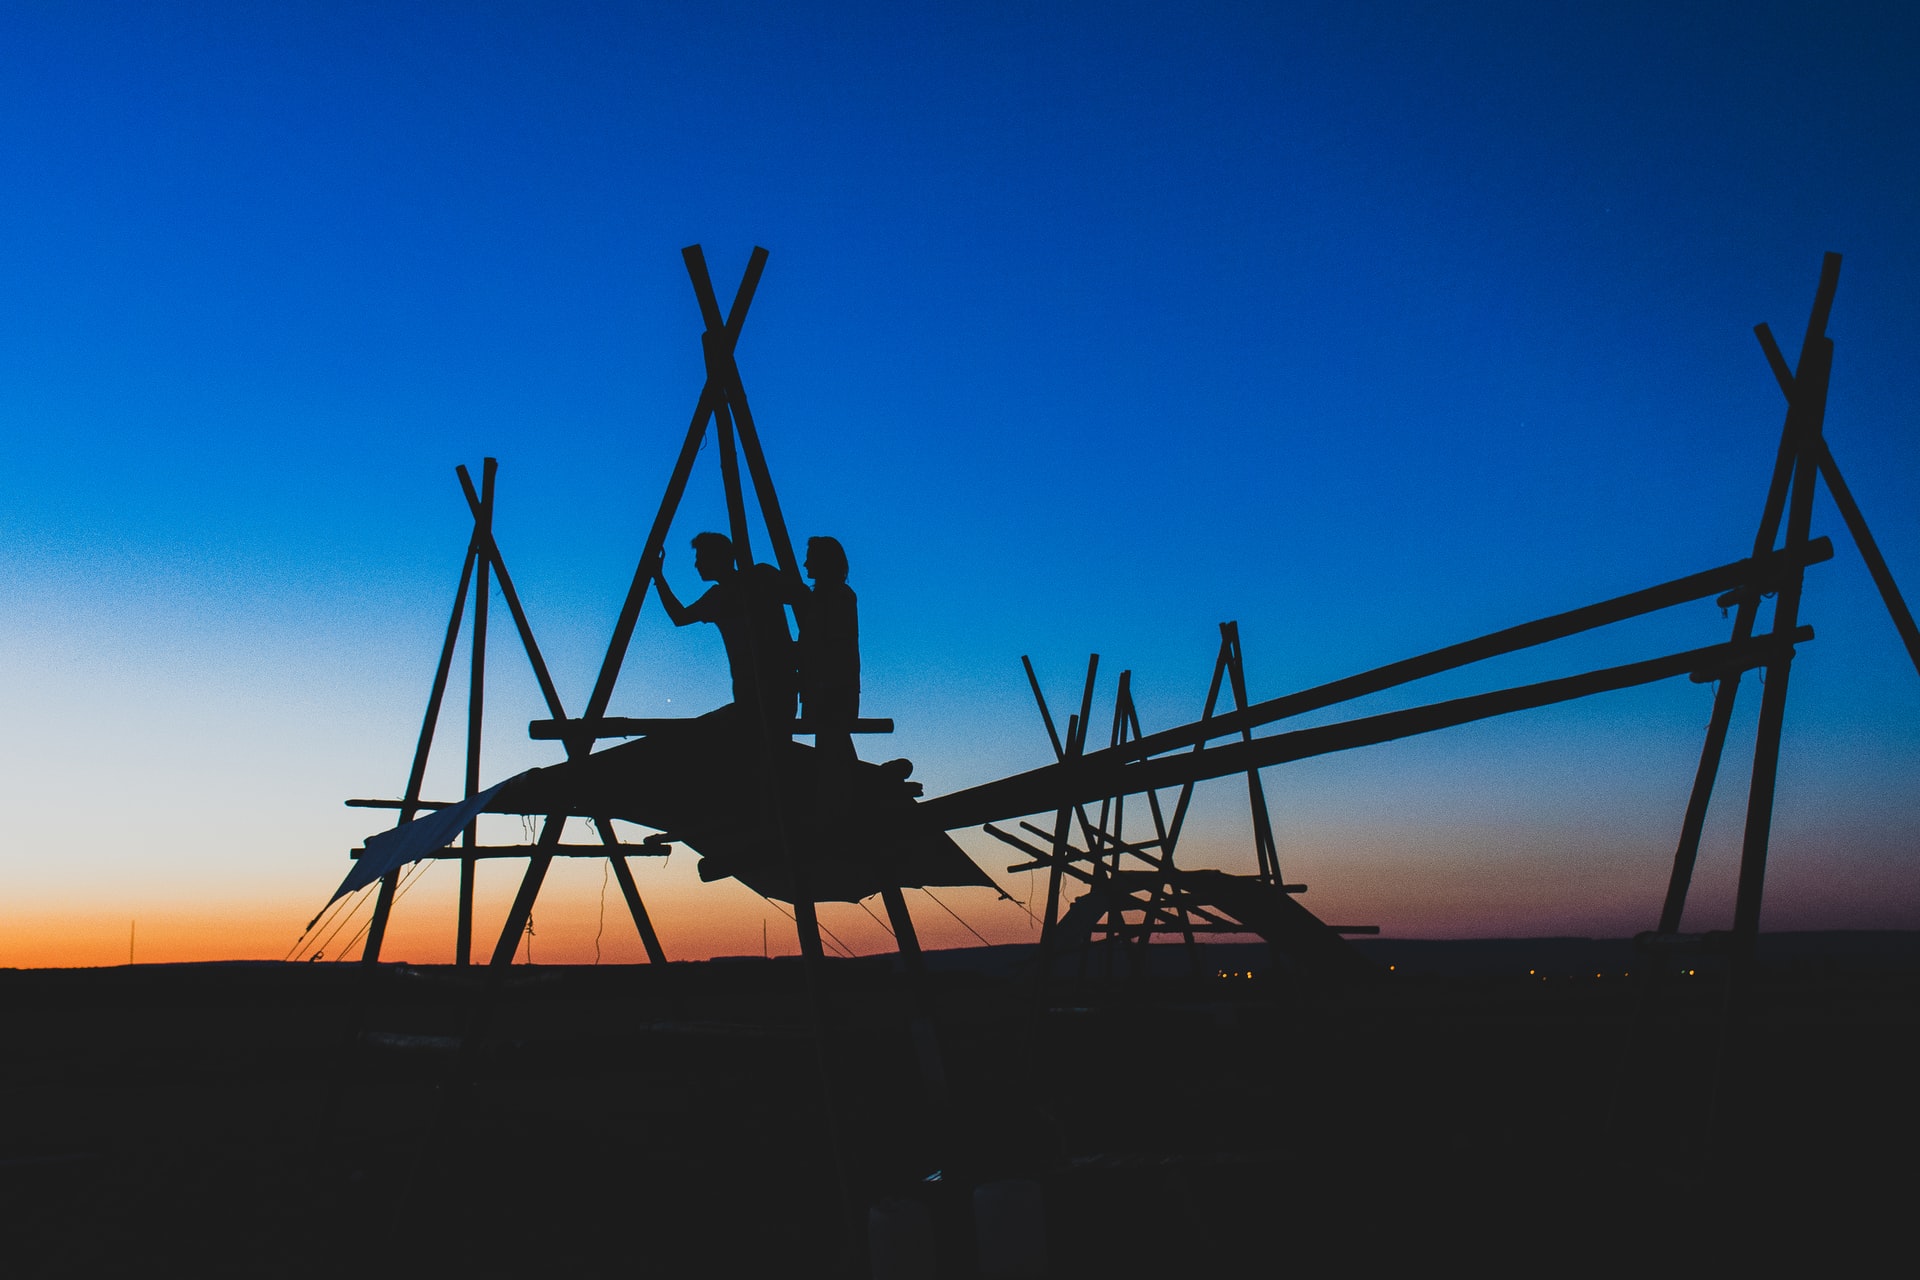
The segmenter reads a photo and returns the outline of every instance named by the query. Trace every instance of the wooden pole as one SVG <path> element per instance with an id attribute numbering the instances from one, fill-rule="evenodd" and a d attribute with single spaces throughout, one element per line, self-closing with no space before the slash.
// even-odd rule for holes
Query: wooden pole
<path id="1" fill-rule="evenodd" d="M 715 387 L 710 379 L 703 387 L 678 458 L 646 542 L 595 685 L 582 718 L 590 721 L 604 716 L 650 582 L 650 571 L 655 558 L 659 555 L 698 454 L 707 423 L 716 408 L 725 402 L 725 388 Z M 726 334 L 726 355 L 730 358 L 751 303 L 766 251 L 756 250 L 731 312 L 718 327 Z M 703 254 L 697 244 L 683 250 L 709 330 L 716 327 L 717 303 L 709 310 L 712 292 L 709 280 L 703 293 L 699 283 L 707 279 Z"/>
<path id="2" fill-rule="evenodd" d="M 443 645 L 396 826 L 403 825 L 415 816 L 438 715 L 444 694 L 478 552 L 477 544 L 470 539 Z M 363 964 L 377 964 L 399 877 L 397 869 L 382 878 L 362 957 Z"/>
<path id="3" fill-rule="evenodd" d="M 1706 816 L 1719 767 L 1741 677 L 1740 672 L 1730 672 L 1718 682 L 1712 714 L 1685 815 L 1657 931 L 1664 934 L 1679 932 Z M 1742 603 L 1735 631 L 1736 641 L 1751 630 L 1753 604 Z"/>
<path id="4" fill-rule="evenodd" d="M 1819 469 L 1877 587 L 1914 666 L 1920 673 L 1920 630 L 1906 604 L 1850 490 L 1834 461 L 1828 442 L 1823 437 L 1814 445 Z M 1756 326 L 1755 331 L 1782 391 L 1792 403 L 1795 378 L 1765 323 Z"/>
<path id="5" fill-rule="evenodd" d="M 1058 942 L 1059 916 L 1062 881 L 1070 839 L 1073 804 L 1062 804 L 1057 811 L 1051 846 L 1053 861 L 1049 868 L 1047 894 L 1043 917 L 1037 977 L 1044 984 Z M 1066 743 L 1061 760 L 1073 760 L 1079 757 L 1082 738 L 1081 721 L 1077 715 L 1070 715 Z"/>
<path id="6" fill-rule="evenodd" d="M 1819 468 L 1880 593 L 1917 673 L 1920 673 L 1920 629 L 1902 596 L 1860 510 L 1833 459 L 1827 442 L 1823 439 L 1815 443 Z"/>
<path id="7" fill-rule="evenodd" d="M 492 456 L 483 459 L 481 506 L 476 518 L 475 540 L 481 551 L 477 567 L 471 652 L 471 671 L 465 789 L 466 798 L 479 793 L 483 723 L 487 623 L 490 598 L 490 574 L 495 552 L 491 530 L 497 462 Z M 460 859 L 460 877 L 456 929 L 456 967 L 469 966 L 471 959 L 472 919 L 476 869 L 475 859 L 469 854 Z M 462 834 L 462 847 L 469 851 L 477 846 L 477 819 L 468 823 Z"/>
<path id="8" fill-rule="evenodd" d="M 1217 657 L 1208 692 L 1197 724 L 1204 725 L 1213 718 L 1226 670 L 1227 654 L 1224 645 Z M 1194 781 L 1190 780 L 1182 783 L 1172 819 L 1169 825 L 1168 839 L 1176 844 L 1180 836 L 1196 785 Z M 1202 750 L 1206 742 L 1204 738 L 1192 744 L 1192 751 Z"/>
<path id="9" fill-rule="evenodd" d="M 492 535 L 489 512 L 486 553 L 492 564 L 494 574 L 514 622 L 550 713 L 557 719 L 565 719 L 563 705 L 532 631 L 502 555 Z M 481 498 L 475 491 L 469 474 L 463 465 L 456 469 L 470 508 L 478 520 L 481 509 Z"/>
<path id="10" fill-rule="evenodd" d="M 624 854 L 610 853 L 609 858 L 621 890 L 651 963 L 665 966 L 666 959 L 659 939 L 638 891 L 629 865 Z M 596 826 L 604 827 L 604 822 L 596 821 Z"/>
<path id="11" fill-rule="evenodd" d="M 1736 970 L 1751 967 L 1758 929 L 1785 703 L 1792 658 L 1791 644 L 1779 644 L 1766 669 L 1735 908 L 1733 936 Z M 1791 552 L 1809 540 L 1812 503 L 1818 470 L 1816 443 L 1820 437 L 1831 357 L 1831 342 L 1822 339 L 1804 354 L 1795 381 L 1796 467 L 1785 547 Z M 1804 573 L 1792 571 L 1778 589 L 1772 632 L 1776 640 L 1792 634 L 1796 627 Z"/>
<path id="12" fill-rule="evenodd" d="M 754 564 L 731 415 L 724 405 L 716 409 L 714 421 L 719 444 L 718 451 L 736 570 L 745 572 Z"/>
<path id="13" fill-rule="evenodd" d="M 1278 887 L 1283 881 L 1277 857 L 1277 845 L 1272 831 L 1270 814 L 1258 769 L 1247 772 L 1249 801 L 1260 879 Z M 1237 622 L 1221 623 L 1222 643 L 1236 711 L 1243 711 L 1249 706 Z M 1252 741 L 1252 728 L 1242 729 L 1242 741 Z"/>

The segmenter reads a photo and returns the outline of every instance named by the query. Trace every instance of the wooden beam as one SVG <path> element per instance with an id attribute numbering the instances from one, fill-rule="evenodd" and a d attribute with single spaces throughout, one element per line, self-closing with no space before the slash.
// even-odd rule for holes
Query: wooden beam
<path id="1" fill-rule="evenodd" d="M 663 841 L 658 843 L 622 844 L 617 846 L 572 844 L 548 846 L 530 844 L 459 847 L 446 858 L 433 860 L 456 860 L 532 856 L 537 853 L 544 856 L 597 858 L 638 856 L 642 857 L 667 856 L 672 852 L 671 842 Z M 357 860 L 365 853 L 364 847 L 358 847 L 349 851 L 350 858 Z"/>
<path id="2" fill-rule="evenodd" d="M 497 459 L 484 457 L 480 508 L 474 519 L 477 566 L 470 654 L 469 718 L 466 763 L 465 797 L 470 798 L 479 793 L 483 731 L 486 651 L 493 546 L 492 529 Z M 462 858 L 456 909 L 455 964 L 464 967 L 471 963 L 473 907 L 477 872 L 472 858 Z M 469 821 L 462 833 L 462 846 L 470 850 L 478 845 L 477 818 Z"/>
<path id="3" fill-rule="evenodd" d="M 1738 661 L 1750 666 L 1779 662 L 1782 651 L 1813 637 L 1811 627 L 1802 627 L 1790 636 L 1767 635 L 1743 644 L 1717 644 L 1618 667 L 1306 729 L 1150 760 L 1123 762 L 1092 757 L 1066 761 L 923 802 L 918 808 L 923 818 L 948 831 L 1118 794 L 1206 779 L 1416 735 L 1479 720 L 1648 683 Z"/>
<path id="4" fill-rule="evenodd" d="M 562 719 L 566 716 L 558 692 L 537 643 L 497 543 L 493 540 L 489 521 L 486 552 L 492 562 L 494 573 L 527 653 L 543 696 L 552 715 Z M 464 466 L 455 468 L 470 509 L 478 519 L 481 501 Z"/>
<path id="5" fill-rule="evenodd" d="M 1086 753 L 1082 761 L 1089 766 L 1140 759 L 1219 738 L 1239 735 L 1242 730 L 1330 706 L 1478 662 L 1689 602 L 1707 598 L 1754 581 L 1776 582 L 1782 569 L 1798 555 L 1809 565 L 1832 557 L 1831 541 L 1813 538 L 1803 551 L 1761 554 L 1604 601 L 1495 632 L 1345 678 L 1137 739 L 1119 748 Z"/>
<path id="6" fill-rule="evenodd" d="M 626 860 L 627 852 L 663 856 L 672 850 L 669 842 L 662 840 L 636 847 L 602 844 L 600 853 L 608 857 L 650 962 L 659 965 L 667 964 L 664 952 Z M 595 822 L 604 834 L 607 829 L 604 823 Z"/>
<path id="7" fill-rule="evenodd" d="M 698 717 L 678 718 L 644 717 L 602 717 L 590 721 L 586 719 L 542 719 L 529 721 L 529 738 L 536 740 L 599 739 L 667 734 L 697 722 Z M 895 731 L 895 722 L 890 718 L 858 718 L 843 726 L 837 726 L 835 731 L 859 734 L 889 734 Z M 790 734 L 811 734 L 821 731 L 813 721 L 803 718 L 792 722 L 785 727 Z"/>
<path id="8" fill-rule="evenodd" d="M 1920 673 L 1920 629 L 1899 590 L 1888 566 L 1832 456 L 1827 442 L 1823 438 L 1816 442 L 1818 466 L 1881 595 L 1882 599 L 1916 669 Z"/>

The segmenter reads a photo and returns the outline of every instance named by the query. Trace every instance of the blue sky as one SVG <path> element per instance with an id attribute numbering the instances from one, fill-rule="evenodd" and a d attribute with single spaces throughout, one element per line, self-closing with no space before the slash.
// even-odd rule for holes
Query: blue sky
<path id="1" fill-rule="evenodd" d="M 1149 728 L 1197 710 L 1222 619 L 1239 620 L 1257 698 L 1739 557 L 1752 538 L 1783 407 L 1749 328 L 1764 319 L 1794 353 L 1824 250 L 1843 252 L 1829 440 L 1897 573 L 1920 594 L 1920 407 L 1916 21 L 1902 6 L 1146 5 L 17 5 L 0 17 L 0 459 L 0 795 L 9 805 L 0 965 L 52 953 L 112 962 L 132 918 L 163 956 L 279 953 L 336 880 L 370 820 L 338 800 L 400 790 L 467 533 L 453 465 L 501 458 L 499 537 L 569 707 L 583 703 L 700 383 L 699 320 L 677 251 L 699 241 L 727 297 L 755 243 L 772 252 L 738 355 L 792 529 L 841 537 L 861 596 L 867 708 L 901 725 L 881 750 L 914 758 L 931 794 L 1039 763 L 1047 752 L 1017 661 L 1030 652 L 1057 703 L 1071 697 L 1088 650 L 1133 671 Z M 1668 686 L 1269 773 L 1284 863 L 1318 911 L 1407 933 L 1626 932 L 1652 923 L 1710 693 Z M 1913 791 L 1920 685 L 1825 503 L 1840 556 L 1815 571 L 1804 613 L 1820 634 L 1795 667 L 1768 923 L 1920 925 Z M 718 637 L 673 632 L 650 606 L 612 709 L 632 715 L 704 710 L 727 696 Z M 754 898 L 695 886 L 682 858 L 641 872 L 668 942 L 748 950 L 767 911 Z M 1714 641 L 1725 626 L 1706 604 L 1672 621 L 1446 685 L 1449 691 Z M 521 731 L 538 698 L 499 628 L 488 725 L 490 777 L 554 758 Z M 1720 922 L 1739 786 L 1715 812 L 1694 924 Z M 675 528 L 673 580 L 693 586 L 685 535 L 724 523 L 710 452 Z M 1193 856 L 1239 866 L 1232 790 L 1213 787 Z M 600 873 L 584 864 L 553 892 L 555 918 L 593 915 Z M 982 897 L 961 910 L 992 936 L 1024 936 L 1026 917 Z M 449 915 L 422 906 L 414 959 L 450 945 Z M 458 735 L 436 757 L 437 790 L 458 788 Z M 579 928 L 554 926 L 554 959 L 580 950 Z"/>

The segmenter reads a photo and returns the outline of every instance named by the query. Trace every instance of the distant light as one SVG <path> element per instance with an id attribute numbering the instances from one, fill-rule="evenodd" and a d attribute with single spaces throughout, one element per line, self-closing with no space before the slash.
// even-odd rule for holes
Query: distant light
<path id="1" fill-rule="evenodd" d="M 1531 969 L 1529 971 L 1529 976 L 1534 976 L 1537 970 Z"/>
<path id="2" fill-rule="evenodd" d="M 1395 966 L 1390 964 L 1388 967 L 1390 972 L 1395 970 Z"/>

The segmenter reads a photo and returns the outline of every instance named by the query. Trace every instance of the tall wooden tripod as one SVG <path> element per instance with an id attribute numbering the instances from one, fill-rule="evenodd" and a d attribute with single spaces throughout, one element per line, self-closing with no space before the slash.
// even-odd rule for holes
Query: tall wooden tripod
<path id="1" fill-rule="evenodd" d="M 531 726 L 537 737 L 554 737 L 566 743 L 570 757 L 585 754 L 596 739 L 671 729 L 670 722 L 608 718 L 606 713 L 670 529 L 711 426 L 716 443 L 737 570 L 748 570 L 754 563 L 747 496 L 749 484 L 779 571 L 798 580 L 799 567 L 733 354 L 767 259 L 766 249 L 754 248 L 729 312 L 721 311 L 700 246 L 684 248 L 683 256 L 705 326 L 702 337 L 706 377 L 674 467 L 642 552 L 586 709 L 578 720 L 568 720 L 556 710 L 554 719 Z M 495 958 L 509 957 L 551 858 L 536 852 L 508 918 Z M 822 953 L 815 906 L 803 888 L 795 896 L 794 907 L 802 952 L 816 960 Z M 898 888 L 883 893 L 901 950 L 913 957 L 918 945 Z M 549 816 L 540 836 L 541 849 L 557 841 L 560 818 Z M 854 732 L 886 732 L 890 721 L 856 721 Z M 767 727 L 770 732 L 805 731 L 799 723 Z M 804 866 L 793 866 L 795 885 L 804 886 Z"/>
<path id="2" fill-rule="evenodd" d="M 421 800 L 421 790 L 471 586 L 473 599 L 465 793 L 470 798 L 479 792 L 489 604 L 491 578 L 496 576 L 547 706 L 555 717 L 564 717 L 562 704 L 493 534 L 496 459 L 486 457 L 478 492 L 464 464 L 456 469 L 474 524 L 404 795 L 400 800 L 357 799 L 346 802 L 353 807 L 398 808 L 400 825 L 412 820 L 421 810 L 445 807 L 447 802 Z M 603 842 L 600 846 L 551 846 L 541 857 L 562 853 L 609 858 L 650 959 L 664 964 L 664 955 L 626 860 L 628 851 L 656 854 L 657 847 L 620 845 L 606 822 L 597 822 Z M 469 965 L 472 951 L 472 916 L 476 863 L 483 858 L 526 856 L 535 851 L 529 846 L 479 846 L 476 820 L 465 827 L 458 857 L 461 867 L 456 934 L 456 965 Z M 401 874 L 395 869 L 382 878 L 362 957 L 365 963 L 377 963 Z M 509 961 L 525 918 L 501 942 Z"/>

